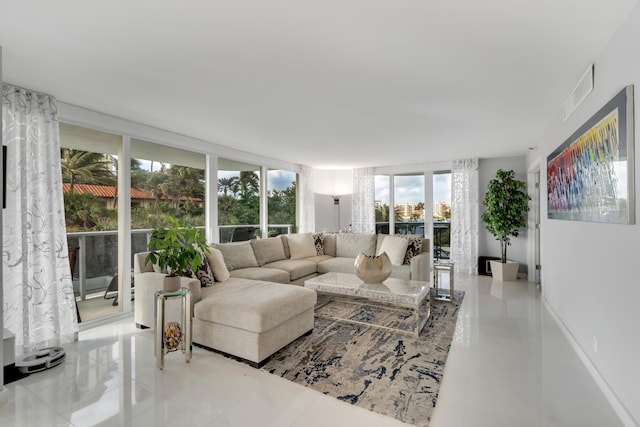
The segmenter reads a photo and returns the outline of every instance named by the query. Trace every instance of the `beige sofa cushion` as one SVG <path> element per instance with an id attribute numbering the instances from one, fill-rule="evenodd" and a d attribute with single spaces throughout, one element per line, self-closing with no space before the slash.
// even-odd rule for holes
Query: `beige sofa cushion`
<path id="1" fill-rule="evenodd" d="M 386 236 L 376 254 L 379 255 L 385 252 L 391 261 L 392 265 L 403 265 L 408 245 L 408 239 L 402 237 L 392 236 Z"/>
<path id="2" fill-rule="evenodd" d="M 282 260 L 271 263 L 264 266 L 265 267 L 282 270 L 288 272 L 290 276 L 290 280 L 293 281 L 305 276 L 316 273 L 317 271 L 317 263 L 306 259 L 290 259 L 288 260 Z"/>
<path id="3" fill-rule="evenodd" d="M 328 234 L 324 234 L 323 243 L 324 255 L 334 256 L 335 257 L 336 256 L 336 252 L 337 234 L 333 233 L 326 233 Z"/>
<path id="4" fill-rule="evenodd" d="M 317 270 L 319 274 L 322 274 L 330 272 L 337 272 L 341 273 L 354 274 L 354 266 L 355 258 L 333 257 L 326 260 L 319 262 L 317 266 Z"/>
<path id="5" fill-rule="evenodd" d="M 317 299 L 316 292 L 302 287 L 258 281 L 250 281 L 232 278 L 228 281 L 206 289 L 212 289 L 195 307 L 194 317 L 202 320 L 260 333 L 266 331 L 315 306 Z"/>
<path id="6" fill-rule="evenodd" d="M 240 243 L 214 244 L 213 247 L 220 250 L 223 256 L 225 264 L 228 270 L 232 271 L 236 269 L 252 267 L 258 267 L 258 264 L 252 248 L 249 242 L 244 242 Z"/>
<path id="7" fill-rule="evenodd" d="M 283 242 L 280 237 L 276 237 L 272 238 L 251 240 L 250 244 L 253 250 L 258 266 L 262 266 L 271 262 L 282 260 L 286 259 Z"/>
<path id="8" fill-rule="evenodd" d="M 215 280 L 219 282 L 224 282 L 230 277 L 229 272 L 224 261 L 224 258 L 221 251 L 218 249 L 211 246 L 206 254 L 207 260 L 212 271 Z"/>
<path id="9" fill-rule="evenodd" d="M 290 275 L 287 271 L 270 268 L 264 267 L 251 267 L 233 270 L 230 274 L 232 278 L 240 278 L 273 282 L 284 284 L 288 284 L 290 281 Z"/>
<path id="10" fill-rule="evenodd" d="M 336 252 L 336 257 L 346 257 L 353 258 L 357 257 L 360 253 L 364 253 L 365 255 L 372 256 L 375 254 L 376 246 L 376 234 L 337 233 Z"/>
<path id="11" fill-rule="evenodd" d="M 312 233 L 301 233 L 299 234 L 292 234 L 287 236 L 288 245 L 290 254 L 290 259 L 298 259 L 312 257 L 317 255 L 315 244 Z"/>

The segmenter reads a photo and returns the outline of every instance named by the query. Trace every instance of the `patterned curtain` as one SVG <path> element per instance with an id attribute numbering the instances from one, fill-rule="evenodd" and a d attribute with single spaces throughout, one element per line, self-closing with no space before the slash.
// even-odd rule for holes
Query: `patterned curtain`
<path id="1" fill-rule="evenodd" d="M 452 195 L 451 218 L 451 260 L 455 263 L 456 271 L 471 274 L 477 274 L 479 219 L 479 195 L 478 172 L 478 159 L 454 160 L 452 171 Z"/>
<path id="2" fill-rule="evenodd" d="M 313 169 L 308 166 L 303 166 L 300 175 L 300 179 L 299 204 L 300 208 L 299 221 L 299 232 L 303 233 L 316 231 L 315 228 L 315 198 L 313 176 Z"/>
<path id="3" fill-rule="evenodd" d="M 362 168 L 353 170 L 353 187 L 352 210 L 352 231 L 355 233 L 375 233 L 375 185 L 373 168 Z"/>
<path id="4" fill-rule="evenodd" d="M 66 238 L 60 157 L 59 128 L 55 98 L 35 92 L 2 84 L 3 118 L 3 139 L 7 147 L 7 208 L 3 210 L 3 265 L 4 327 L 16 335 L 16 353 L 29 352 L 42 347 L 65 344 L 76 339 L 78 329 Z"/>

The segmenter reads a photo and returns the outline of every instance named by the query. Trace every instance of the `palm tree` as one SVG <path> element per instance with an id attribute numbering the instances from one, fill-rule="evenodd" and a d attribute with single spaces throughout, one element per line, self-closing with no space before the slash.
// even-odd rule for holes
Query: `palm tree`
<path id="1" fill-rule="evenodd" d="M 238 179 L 239 188 L 241 193 L 245 194 L 249 193 L 254 194 L 258 193 L 259 191 L 260 180 L 256 172 L 252 171 L 240 171 L 240 175 Z"/>
<path id="2" fill-rule="evenodd" d="M 148 174 L 146 182 L 143 187 L 153 195 L 155 199 L 154 209 L 157 216 L 159 212 L 159 205 L 160 201 L 165 195 L 162 188 L 163 186 L 162 184 L 168 179 L 167 175 L 162 171 L 158 171 L 154 172 L 151 172 Z"/>
<path id="3" fill-rule="evenodd" d="M 231 177 L 227 178 L 219 178 L 218 181 L 218 192 L 222 191 L 224 196 L 227 196 L 229 191 L 233 191 L 236 182 L 238 178 L 236 177 Z"/>
<path id="4" fill-rule="evenodd" d="M 81 182 L 92 184 L 100 184 L 115 185 L 116 177 L 111 169 L 112 163 L 105 154 L 73 149 L 63 148 L 61 151 L 61 165 L 63 180 L 70 184 L 70 192 L 74 192 L 74 184 Z"/>

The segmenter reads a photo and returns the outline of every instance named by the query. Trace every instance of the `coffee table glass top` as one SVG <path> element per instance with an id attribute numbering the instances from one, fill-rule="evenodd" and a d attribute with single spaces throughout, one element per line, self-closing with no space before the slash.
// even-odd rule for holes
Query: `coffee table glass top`
<path id="1" fill-rule="evenodd" d="M 413 305 L 419 305 L 426 297 L 429 291 L 430 283 L 425 281 L 407 281 L 396 278 L 388 278 L 381 284 L 366 284 L 354 274 L 331 272 L 306 280 L 305 287 L 311 289 L 321 292 L 337 295 L 341 295 L 366 298 L 374 300 Z"/>

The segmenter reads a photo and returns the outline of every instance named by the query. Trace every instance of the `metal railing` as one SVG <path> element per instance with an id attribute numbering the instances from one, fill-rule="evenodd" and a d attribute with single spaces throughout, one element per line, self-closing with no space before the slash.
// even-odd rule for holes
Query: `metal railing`
<path id="1" fill-rule="evenodd" d="M 222 225 L 218 226 L 220 239 L 221 243 L 235 242 L 252 240 L 260 237 L 260 226 L 255 224 L 248 225 Z M 291 234 L 294 229 L 294 224 L 268 224 L 268 237 L 272 237 L 283 234 Z"/>

